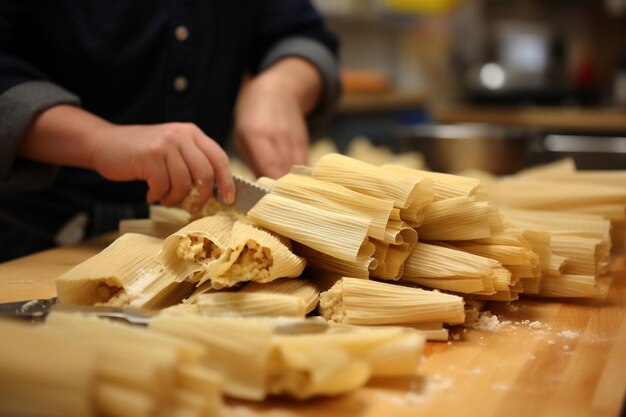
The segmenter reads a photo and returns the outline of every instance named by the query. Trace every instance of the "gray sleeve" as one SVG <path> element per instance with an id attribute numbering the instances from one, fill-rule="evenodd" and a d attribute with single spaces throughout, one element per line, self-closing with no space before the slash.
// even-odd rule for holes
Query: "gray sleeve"
<path id="1" fill-rule="evenodd" d="M 58 171 L 58 167 L 33 161 L 26 160 L 17 156 L 20 143 L 32 120 L 40 113 L 55 105 L 64 104 L 79 105 L 80 101 L 78 97 L 55 84 L 45 81 L 29 81 L 17 85 L 5 91 L 0 97 L 0 161 L 0 191 L 26 191 L 40 189 L 50 184 Z"/>
<path id="2" fill-rule="evenodd" d="M 334 109 L 338 101 L 341 92 L 339 72 L 339 66 L 337 61 L 330 50 L 322 43 L 310 38 L 294 36 L 283 39 L 274 45 L 265 56 L 260 66 L 261 72 L 269 67 L 280 59 L 292 56 L 296 56 L 306 60 L 316 67 L 322 77 L 323 85 L 323 90 L 321 98 L 318 105 L 309 116 L 309 120 L 310 124 L 315 124 L 322 120 L 326 119 Z"/>

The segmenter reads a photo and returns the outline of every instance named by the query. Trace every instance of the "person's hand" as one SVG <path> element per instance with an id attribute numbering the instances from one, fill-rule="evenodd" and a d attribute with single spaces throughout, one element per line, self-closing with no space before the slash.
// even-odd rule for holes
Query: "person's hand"
<path id="1" fill-rule="evenodd" d="M 316 70 L 306 61 L 296 58 L 289 58 L 280 61 L 247 84 L 240 95 L 236 108 L 234 137 L 236 149 L 257 176 L 265 176 L 276 178 L 288 173 L 293 164 L 306 164 L 308 159 L 309 140 L 305 118 L 305 114 L 310 111 L 317 101 L 321 90 L 321 80 Z"/>
<path id="2" fill-rule="evenodd" d="M 213 194 L 214 179 L 216 179 L 223 200 L 230 204 L 234 198 L 235 187 L 229 168 L 229 161 L 227 155 L 217 143 L 205 135 L 196 125 L 188 123 L 167 123 L 154 125 L 131 125 L 127 126 L 113 125 L 98 132 L 91 158 L 90 166 L 107 179 L 119 181 L 136 180 L 145 180 L 149 187 L 147 198 L 149 202 L 160 202 L 167 206 L 179 203 L 188 193 L 193 185 L 197 188 L 199 195 L 192 210 L 199 210 Z"/>

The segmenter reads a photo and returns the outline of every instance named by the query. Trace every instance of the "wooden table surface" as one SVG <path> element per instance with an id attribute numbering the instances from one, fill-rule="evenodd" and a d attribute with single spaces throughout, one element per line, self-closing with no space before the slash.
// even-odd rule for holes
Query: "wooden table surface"
<path id="1" fill-rule="evenodd" d="M 492 304 L 488 307 L 504 323 L 495 331 L 453 328 L 451 342 L 428 342 L 418 376 L 412 378 L 376 379 L 357 392 L 337 398 L 319 399 L 303 402 L 274 399 L 259 404 L 228 400 L 223 412 L 224 416 L 322 416 L 391 417 L 414 416 L 479 416 L 483 417 L 516 416 L 533 417 L 546 416 L 619 416 L 626 391 L 626 271 L 623 257 L 618 257 L 611 267 L 616 272 L 598 280 L 605 293 L 596 299 L 561 301 L 527 299 L 511 303 Z M 46 251 L 0 265 L 0 302 L 5 302 L 54 296 L 54 278 L 74 265 L 101 250 L 113 237 L 108 236 L 76 246 Z M 541 323 L 532 327 L 522 324 L 524 320 Z"/>

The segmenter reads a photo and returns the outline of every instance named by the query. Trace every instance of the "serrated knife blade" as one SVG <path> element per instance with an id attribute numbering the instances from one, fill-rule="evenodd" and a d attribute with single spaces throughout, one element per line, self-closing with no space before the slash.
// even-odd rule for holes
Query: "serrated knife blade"
<path id="1" fill-rule="evenodd" d="M 234 204 L 227 206 L 240 213 L 245 214 L 262 198 L 267 194 L 266 190 L 245 179 L 237 176 L 233 176 L 235 187 L 235 199 Z M 216 189 L 215 192 L 220 202 L 224 204 Z"/>

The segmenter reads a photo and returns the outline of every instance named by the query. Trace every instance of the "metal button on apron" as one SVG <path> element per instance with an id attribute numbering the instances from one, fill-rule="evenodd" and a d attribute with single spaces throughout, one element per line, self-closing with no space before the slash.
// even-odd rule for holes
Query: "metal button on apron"
<path id="1" fill-rule="evenodd" d="M 189 30 L 187 26 L 183 25 L 180 25 L 175 28 L 174 33 L 175 37 L 178 41 L 182 42 L 186 41 L 189 37 Z"/>
<path id="2" fill-rule="evenodd" d="M 185 91 L 187 89 L 188 85 L 188 81 L 186 77 L 182 76 L 178 76 L 174 79 L 173 84 L 173 86 L 176 91 L 181 92 Z"/>

